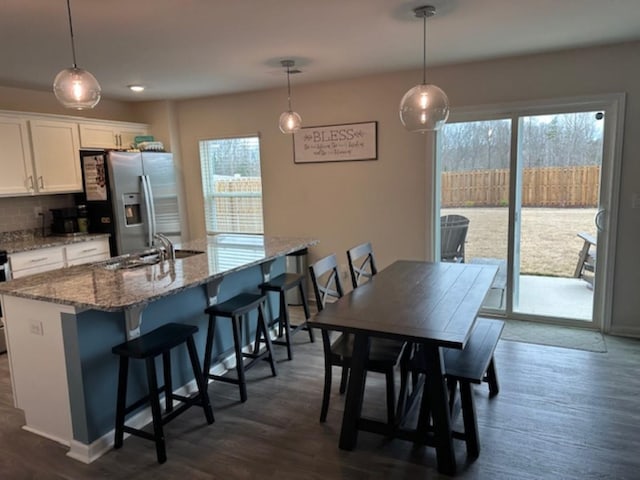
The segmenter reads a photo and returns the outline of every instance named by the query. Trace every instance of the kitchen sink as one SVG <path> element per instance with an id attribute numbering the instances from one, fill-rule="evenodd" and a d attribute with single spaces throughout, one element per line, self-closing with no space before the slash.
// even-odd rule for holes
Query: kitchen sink
<path id="1" fill-rule="evenodd" d="M 160 262 L 160 254 L 156 251 L 120 258 L 105 262 L 102 267 L 108 270 L 132 269 L 156 264 Z M 203 254 L 204 251 L 183 249 L 175 249 L 175 259 L 178 260 L 188 258 L 195 255 Z"/>

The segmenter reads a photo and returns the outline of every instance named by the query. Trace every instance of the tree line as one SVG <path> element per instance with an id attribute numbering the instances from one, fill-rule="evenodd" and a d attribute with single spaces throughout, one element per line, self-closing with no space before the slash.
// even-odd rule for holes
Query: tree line
<path id="1" fill-rule="evenodd" d="M 200 158 L 206 167 L 208 172 L 215 175 L 230 176 L 239 175 L 243 177 L 261 177 L 260 164 L 259 141 L 258 137 L 242 137 L 236 138 L 200 141 Z"/>
<path id="2" fill-rule="evenodd" d="M 603 117 L 601 112 L 581 112 L 577 113 L 522 117 L 520 125 L 520 152 L 525 168 L 538 167 L 579 166 L 600 165 L 603 145 Z M 507 119 L 446 124 L 439 139 L 442 171 L 459 171 L 509 168 L 511 149 L 511 121 Z"/>

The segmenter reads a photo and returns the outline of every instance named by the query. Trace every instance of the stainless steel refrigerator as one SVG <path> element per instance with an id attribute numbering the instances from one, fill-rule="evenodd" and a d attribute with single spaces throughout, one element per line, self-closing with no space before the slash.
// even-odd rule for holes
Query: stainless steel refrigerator
<path id="1" fill-rule="evenodd" d="M 139 251 L 154 245 L 154 235 L 161 232 L 177 243 L 181 240 L 180 199 L 172 153 L 146 152 L 141 153 L 113 151 L 102 152 L 90 151 L 81 151 L 81 158 L 83 171 L 84 193 L 79 200 L 87 205 L 90 232 L 110 233 L 111 250 L 112 256 Z"/>

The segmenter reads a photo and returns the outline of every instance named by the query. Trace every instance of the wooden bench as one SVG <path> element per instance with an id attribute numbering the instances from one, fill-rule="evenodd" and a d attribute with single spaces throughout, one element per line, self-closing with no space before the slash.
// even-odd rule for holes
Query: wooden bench
<path id="1" fill-rule="evenodd" d="M 453 349 L 444 349 L 444 360 L 448 384 L 451 397 L 450 402 L 452 407 L 457 383 L 460 388 L 461 406 L 463 417 L 464 432 L 454 432 L 454 438 L 465 440 L 467 448 L 467 454 L 474 459 L 479 455 L 480 448 L 475 405 L 471 383 L 480 384 L 484 381 L 488 383 L 490 397 L 499 394 L 499 385 L 494 358 L 494 352 L 504 327 L 504 321 L 481 318 L 477 318 L 475 327 L 467 344 L 463 350 Z"/>
<path id="2" fill-rule="evenodd" d="M 486 381 L 489 385 L 489 392 L 491 397 L 499 394 L 499 384 L 493 355 L 504 326 L 504 321 L 482 318 L 478 318 L 476 322 L 470 338 L 463 350 L 455 349 L 443 349 L 445 370 L 450 396 L 450 406 L 453 418 L 456 409 L 455 395 L 458 384 L 460 392 L 460 406 L 462 411 L 464 432 L 453 431 L 453 437 L 466 441 L 467 455 L 473 459 L 479 456 L 480 446 L 474 398 L 471 384 L 480 384 Z M 410 369 L 414 374 L 425 372 L 422 355 L 415 355 L 411 362 Z M 414 386 L 417 384 L 414 376 Z"/>
<path id="3" fill-rule="evenodd" d="M 592 236 L 583 232 L 581 232 L 576 235 L 583 240 L 583 246 L 580 252 L 574 275 L 575 278 L 581 278 L 588 282 L 590 286 L 593 286 L 593 275 L 585 276 L 585 272 L 595 273 L 596 257 L 596 252 L 597 240 Z"/>

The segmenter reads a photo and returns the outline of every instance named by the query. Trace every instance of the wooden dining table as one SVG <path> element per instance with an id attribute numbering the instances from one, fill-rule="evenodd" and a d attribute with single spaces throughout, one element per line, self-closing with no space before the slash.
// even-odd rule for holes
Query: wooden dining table
<path id="1" fill-rule="evenodd" d="M 334 303 L 328 304 L 308 324 L 314 327 L 354 334 L 354 343 L 349 381 L 346 396 L 339 445 L 340 449 L 351 450 L 356 447 L 359 430 L 363 430 L 394 435 L 384 424 L 361 418 L 369 344 L 372 337 L 394 339 L 422 345 L 426 370 L 426 378 L 417 427 L 412 431 L 396 429 L 397 437 L 435 446 L 438 470 L 442 473 L 453 475 L 456 471 L 448 393 L 445 382 L 442 347 L 463 349 L 468 341 L 478 312 L 497 272 L 497 266 L 399 260 L 378 273 L 368 282 L 358 287 Z M 424 431 L 432 419 L 434 428 L 428 433 Z"/>

